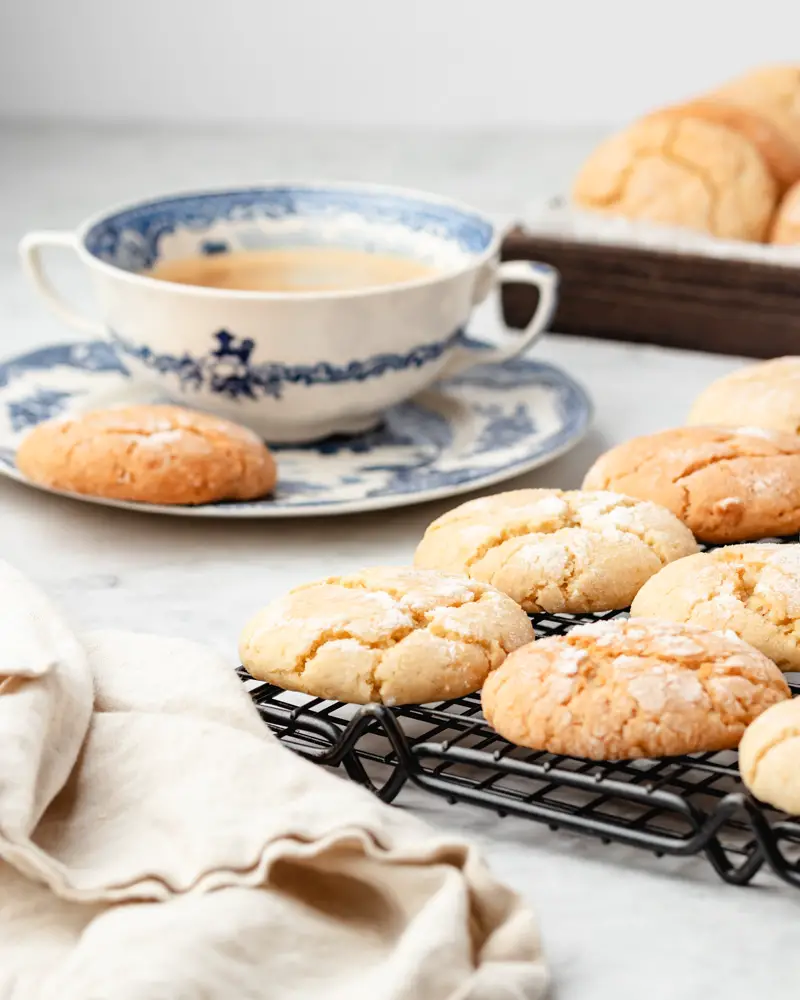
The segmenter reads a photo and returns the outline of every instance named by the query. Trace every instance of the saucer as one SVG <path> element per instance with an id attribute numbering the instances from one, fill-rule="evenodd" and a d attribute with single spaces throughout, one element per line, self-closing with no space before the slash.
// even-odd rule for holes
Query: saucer
<path id="1" fill-rule="evenodd" d="M 480 366 L 447 380 L 388 411 L 381 426 L 358 435 L 332 437 L 307 445 L 273 446 L 280 478 L 273 497 L 249 502 L 228 502 L 195 507 L 153 505 L 63 493 L 83 501 L 147 512 L 196 517 L 239 518 L 271 518 L 342 514 L 408 505 L 467 492 L 508 479 L 547 463 L 572 448 L 586 434 L 593 408 L 584 390 L 559 368 L 524 357 L 502 364 Z M 97 340 L 54 345 L 11 358 L 0 364 L 0 474 L 42 489 L 21 475 L 15 464 L 16 447 L 27 432 L 43 420 L 107 406 L 138 403 L 175 402 L 192 406 L 191 396 L 168 400 L 160 390 L 133 381 L 110 342 Z"/>

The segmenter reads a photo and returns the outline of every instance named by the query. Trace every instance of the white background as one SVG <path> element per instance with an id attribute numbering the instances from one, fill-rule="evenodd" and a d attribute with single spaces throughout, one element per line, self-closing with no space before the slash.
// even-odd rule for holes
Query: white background
<path id="1" fill-rule="evenodd" d="M 0 115 L 123 121 L 233 122 L 458 127 L 606 125 L 706 88 L 757 63 L 797 59 L 800 52 L 800 4 L 795 0 L 670 0 L 245 0 L 0 0 Z"/>

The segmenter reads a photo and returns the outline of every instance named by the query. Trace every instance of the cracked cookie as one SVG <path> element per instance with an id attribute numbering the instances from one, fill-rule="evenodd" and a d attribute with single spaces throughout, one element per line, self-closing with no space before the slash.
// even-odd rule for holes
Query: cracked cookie
<path id="1" fill-rule="evenodd" d="M 774 705 L 758 717 L 746 730 L 739 747 L 739 769 L 743 782 L 757 799 L 793 815 L 800 815 L 800 697 Z"/>
<path id="2" fill-rule="evenodd" d="M 656 117 L 645 118 L 601 143 L 587 159 L 573 186 L 573 201 L 580 206 L 597 211 L 655 223 L 680 226 L 731 239 L 762 240 L 765 234 L 778 197 L 778 186 L 757 148 L 743 135 L 720 124 L 695 118 Z"/>
<path id="3" fill-rule="evenodd" d="M 698 119 L 725 127 L 743 136 L 757 149 L 781 190 L 785 190 L 800 177 L 800 132 L 795 121 L 777 110 L 760 108 L 739 100 L 712 95 L 662 109 L 647 117 L 676 121 L 682 119 Z"/>
<path id="4" fill-rule="evenodd" d="M 502 663 L 509 652 L 534 640 L 533 628 L 527 616 L 512 600 L 488 585 L 423 569 L 374 568 L 297 587 L 259 612 L 246 626 L 239 642 L 242 663 L 253 677 L 285 688 L 332 700 L 355 703 L 417 704 L 459 697 L 480 689 L 488 674 Z"/>
<path id="5" fill-rule="evenodd" d="M 734 429 L 721 427 L 694 426 L 670 430 L 630 440 L 601 455 L 584 478 L 584 489 L 610 489 L 661 504 L 680 518 L 700 540 L 713 543 L 727 543 L 794 534 L 800 531 L 800 439 L 753 428 Z"/>
<path id="6" fill-rule="evenodd" d="M 482 693 L 483 712 L 494 729 L 510 742 L 536 750 L 597 760 L 671 756 L 735 748 L 749 723 L 764 710 L 790 696 L 788 686 L 780 671 L 767 657 L 735 637 L 726 637 L 695 626 L 643 619 L 597 622 L 577 627 L 565 636 L 546 638 L 511 654 L 503 665 L 488 678 Z"/>
<path id="7" fill-rule="evenodd" d="M 509 595 L 529 613 L 596 612 L 627 607 L 640 587 L 666 563 L 697 551 L 697 545 L 689 532 L 670 511 L 651 503 L 607 492 L 564 491 L 553 489 L 529 489 L 504 493 L 464 503 L 431 523 L 415 553 L 415 566 L 462 574 L 490 584 Z"/>
<path id="8" fill-rule="evenodd" d="M 658 618 L 693 624 L 717 631 L 730 631 L 762 652 L 784 671 L 800 671 L 800 545 L 751 544 L 726 547 L 684 558 L 665 567 L 645 584 L 633 601 L 630 613 L 637 617 Z"/>
<path id="9" fill-rule="evenodd" d="M 800 181 L 789 188 L 782 200 L 775 214 L 770 228 L 769 241 L 774 244 L 787 245 L 792 245 L 800 243 Z"/>
<path id="10" fill-rule="evenodd" d="M 272 490 L 276 481 L 276 467 L 270 452 L 254 433 L 227 420 L 175 406 L 163 405 L 141 405 L 91 411 L 72 418 L 42 422 L 22 440 L 15 459 L 21 472 L 32 481 L 56 490 L 115 499 L 166 505 L 195 505 L 224 500 L 247 500 L 263 496 Z"/>
<path id="11" fill-rule="evenodd" d="M 788 356 L 750 365 L 713 382 L 697 396 L 687 419 L 687 425 L 718 425 L 745 428 L 763 428 L 795 435 L 800 434 L 800 357 Z"/>
<path id="12" fill-rule="evenodd" d="M 712 96 L 735 102 L 754 109 L 778 122 L 782 128 L 789 128 L 800 143 L 800 65 L 784 64 L 773 64 L 754 69 L 718 88 Z"/>

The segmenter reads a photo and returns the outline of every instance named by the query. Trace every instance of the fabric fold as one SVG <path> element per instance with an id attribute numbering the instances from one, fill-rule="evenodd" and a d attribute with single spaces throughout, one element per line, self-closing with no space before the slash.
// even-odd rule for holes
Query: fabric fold
<path id="1" fill-rule="evenodd" d="M 117 1000 L 325 997 L 386 997 L 392 1000 L 538 998 L 545 989 L 546 975 L 533 916 L 512 891 L 495 882 L 471 845 L 436 834 L 414 817 L 384 805 L 366 791 L 296 756 L 271 736 L 227 662 L 196 642 L 123 632 L 97 632 L 78 639 L 42 594 L 12 568 L 0 565 L 0 886 L 0 999 L 5 1000 L 77 1000 L 114 995 Z"/>

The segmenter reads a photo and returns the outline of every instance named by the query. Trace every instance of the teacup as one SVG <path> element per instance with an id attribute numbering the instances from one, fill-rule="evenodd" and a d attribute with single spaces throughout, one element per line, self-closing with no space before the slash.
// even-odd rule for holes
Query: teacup
<path id="1" fill-rule="evenodd" d="M 502 232 L 484 214 L 446 199 L 402 189 L 361 185 L 287 183 L 167 196 L 107 211 L 81 224 L 76 233 L 36 232 L 26 235 L 20 248 L 25 267 L 55 313 L 80 331 L 111 338 L 131 375 L 158 385 L 169 398 L 242 422 L 273 443 L 310 441 L 333 433 L 356 433 L 376 424 L 385 410 L 439 380 L 478 364 L 506 361 L 527 350 L 547 327 L 556 304 L 557 273 L 547 265 L 520 261 L 497 263 Z M 176 283 L 151 276 L 154 268 L 189 257 L 305 247 L 335 247 L 416 261 L 419 275 L 389 283 L 352 288 L 254 291 Z M 463 335 L 471 312 L 495 286 L 505 282 L 532 284 L 539 290 L 538 306 L 526 329 L 478 347 Z M 53 288 L 42 269 L 41 249 L 54 246 L 74 248 L 92 276 L 101 321 L 78 314 Z"/>

